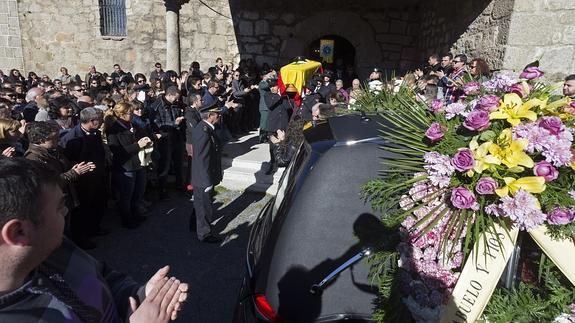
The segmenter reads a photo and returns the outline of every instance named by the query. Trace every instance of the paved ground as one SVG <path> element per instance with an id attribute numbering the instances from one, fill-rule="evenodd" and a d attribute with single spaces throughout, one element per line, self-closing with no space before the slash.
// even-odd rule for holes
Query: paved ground
<path id="1" fill-rule="evenodd" d="M 157 203 L 146 222 L 136 230 L 120 229 L 119 220 L 110 215 L 105 220 L 105 226 L 112 229 L 112 234 L 96 239 L 99 247 L 89 252 L 97 258 L 106 262 L 114 268 L 129 274 L 139 281 L 144 282 L 159 268 L 167 264 L 172 265 L 172 274 L 190 284 L 190 294 L 185 308 L 178 322 L 231 322 L 237 295 L 245 269 L 245 253 L 250 227 L 258 213 L 271 196 L 260 193 L 244 193 L 237 191 L 225 191 L 217 195 L 216 202 L 219 219 L 215 225 L 216 230 L 226 236 L 225 241 L 217 245 L 200 243 L 188 230 L 188 221 L 192 204 L 187 197 L 181 196 Z"/>

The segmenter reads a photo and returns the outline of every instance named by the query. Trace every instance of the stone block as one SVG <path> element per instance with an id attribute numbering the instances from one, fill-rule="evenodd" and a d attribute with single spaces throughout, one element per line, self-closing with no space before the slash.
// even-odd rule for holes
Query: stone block
<path id="1" fill-rule="evenodd" d="M 565 72 L 566 68 L 570 68 L 573 61 L 575 57 L 575 46 L 555 46 L 551 47 L 547 47 L 543 48 L 543 53 L 541 61 L 541 69 L 545 71 L 552 72 L 558 72 L 562 71 Z"/>
<path id="2" fill-rule="evenodd" d="M 165 49 L 166 47 L 166 43 L 165 41 L 157 40 L 153 40 L 152 44 L 152 48 L 155 49 Z"/>
<path id="3" fill-rule="evenodd" d="M 493 5 L 493 10 L 491 16 L 492 14 L 493 19 L 499 19 L 510 16 L 513 9 L 514 1 L 512 0 L 500 0 L 498 1 L 494 1 L 489 5 Z"/>
<path id="4" fill-rule="evenodd" d="M 381 34 L 376 36 L 376 41 L 383 43 L 398 44 L 405 45 L 409 45 L 412 41 L 412 37 L 403 35 L 383 34 Z"/>
<path id="5" fill-rule="evenodd" d="M 216 34 L 221 35 L 226 35 L 233 34 L 233 25 L 230 23 L 232 22 L 224 21 L 219 21 L 215 23 Z"/>
<path id="6" fill-rule="evenodd" d="M 376 33 L 385 33 L 389 32 L 389 21 L 373 20 L 368 22 L 373 26 L 373 27 Z"/>
<path id="7" fill-rule="evenodd" d="M 285 13 L 281 15 L 281 19 L 287 24 L 289 25 L 293 23 L 295 23 L 294 22 L 296 18 L 294 14 L 289 13 Z"/>
<path id="8" fill-rule="evenodd" d="M 266 12 L 263 17 L 268 20 L 277 20 L 279 17 L 279 15 L 275 12 Z"/>
<path id="9" fill-rule="evenodd" d="M 218 49 L 222 49 L 222 50 L 227 48 L 227 40 L 226 36 L 216 35 L 215 35 L 211 37 L 209 41 L 209 47 L 212 48 Z"/>
<path id="10" fill-rule="evenodd" d="M 195 34 L 193 40 L 192 47 L 198 49 L 205 49 L 208 41 L 208 35 L 204 34 Z"/>
<path id="11" fill-rule="evenodd" d="M 0 35 L 0 47 L 7 47 L 8 45 L 8 36 L 4 35 Z"/>
<path id="12" fill-rule="evenodd" d="M 59 43 L 69 42 L 73 42 L 74 40 L 74 34 L 65 32 L 59 32 L 55 34 L 55 41 Z"/>
<path id="13" fill-rule="evenodd" d="M 556 10 L 558 10 L 575 9 L 575 1 L 571 0 L 544 0 L 544 5 L 545 9 Z"/>
<path id="14" fill-rule="evenodd" d="M 10 13 L 9 8 L 8 2 L 3 1 L 1 2 L 0 3 L 0 13 Z"/>
<path id="15" fill-rule="evenodd" d="M 542 1 L 538 0 L 516 0 L 514 4 L 514 6 L 513 10 L 517 12 L 533 12 L 537 10 L 538 6 L 538 4 Z"/>
<path id="16" fill-rule="evenodd" d="M 257 54 L 261 54 L 263 50 L 263 44 L 245 44 L 244 48 L 247 53 Z"/>
<path id="17" fill-rule="evenodd" d="M 563 31 L 563 36 L 562 40 L 564 44 L 573 44 L 575 41 L 575 24 L 573 24 L 565 27 Z"/>
<path id="18" fill-rule="evenodd" d="M 21 47 L 16 47 L 14 50 L 14 57 L 17 58 L 23 58 L 23 52 Z"/>
<path id="19" fill-rule="evenodd" d="M 202 33 L 213 34 L 215 31 L 215 23 L 213 18 L 201 17 L 199 20 L 199 28 Z"/>
<path id="20" fill-rule="evenodd" d="M 283 38 L 289 36 L 292 31 L 292 30 L 290 27 L 282 25 L 274 25 L 273 28 L 273 35 L 278 36 L 281 38 Z"/>
<path id="21" fill-rule="evenodd" d="M 268 21 L 264 20 L 260 20 L 255 22 L 255 35 L 265 35 L 269 34 L 269 26 Z"/>
<path id="22" fill-rule="evenodd" d="M 249 21 L 244 21 L 240 21 L 240 22 L 238 26 L 238 31 L 239 35 L 251 36 L 254 34 L 253 31 L 253 23 Z"/>
<path id="23" fill-rule="evenodd" d="M 9 12 L 18 14 L 18 6 L 17 1 L 9 1 L 8 4 L 8 8 Z"/>
<path id="24" fill-rule="evenodd" d="M 244 19 L 253 20 L 259 19 L 259 14 L 258 12 L 248 11 L 244 11 L 242 15 Z"/>
<path id="25" fill-rule="evenodd" d="M 556 31 L 561 29 L 561 25 L 552 19 L 552 17 L 532 14 L 515 14 L 512 20 L 509 28 L 508 43 L 510 45 L 532 45 L 537 46 L 552 45 L 552 40 L 550 36 L 556 32 Z"/>

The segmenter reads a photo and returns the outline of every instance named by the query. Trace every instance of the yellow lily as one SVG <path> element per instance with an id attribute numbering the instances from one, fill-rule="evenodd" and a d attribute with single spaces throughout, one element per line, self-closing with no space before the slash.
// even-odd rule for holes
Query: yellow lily
<path id="1" fill-rule="evenodd" d="M 470 143 L 470 148 L 474 154 L 475 164 L 473 170 L 478 173 L 482 173 L 486 169 L 487 169 L 493 165 L 501 165 L 501 160 L 494 155 L 488 154 L 490 146 L 493 144 L 491 141 L 486 142 L 480 145 L 478 144 L 477 140 L 473 139 Z M 473 176 L 473 173 L 469 174 Z"/>
<path id="2" fill-rule="evenodd" d="M 544 177 L 538 176 L 532 176 L 528 177 L 524 177 L 517 179 L 510 177 L 505 177 L 504 180 L 506 185 L 503 187 L 495 190 L 496 194 L 501 197 L 507 196 L 509 193 L 514 194 L 520 189 L 522 189 L 530 193 L 540 193 L 544 191 L 546 187 Z"/>
<path id="3" fill-rule="evenodd" d="M 528 140 L 523 138 L 515 140 L 512 139 L 512 133 L 510 128 L 503 130 L 498 138 L 498 144 L 494 144 L 490 145 L 489 150 L 490 154 L 496 157 L 505 165 L 510 168 L 515 168 L 519 166 L 524 166 L 530 168 L 534 167 L 534 162 L 524 151 L 528 144 Z"/>
<path id="4" fill-rule="evenodd" d="M 503 98 L 498 109 L 490 114 L 490 119 L 506 119 L 511 125 L 516 126 L 521 122 L 521 118 L 525 118 L 534 121 L 537 119 L 537 114 L 531 110 L 533 107 L 542 105 L 544 102 L 538 99 L 532 99 L 524 103 L 517 93 L 507 93 Z"/>
<path id="5" fill-rule="evenodd" d="M 569 106 L 571 102 L 571 98 L 569 97 L 564 97 L 564 98 L 557 100 L 545 105 L 543 109 L 551 113 L 552 113 L 556 114 L 560 112 L 559 109 L 565 106 Z"/>

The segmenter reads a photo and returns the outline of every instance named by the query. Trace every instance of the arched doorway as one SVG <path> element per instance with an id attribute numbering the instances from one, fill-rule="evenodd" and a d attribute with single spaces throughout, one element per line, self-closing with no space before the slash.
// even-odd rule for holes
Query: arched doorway
<path id="1" fill-rule="evenodd" d="M 355 48 L 353 44 L 346 39 L 340 36 L 336 35 L 325 35 L 311 42 L 309 46 L 308 53 L 308 57 L 313 60 L 320 61 L 321 63 L 322 59 L 320 56 L 320 41 L 323 39 L 330 40 L 334 40 L 334 57 L 333 61 L 335 66 L 346 66 L 350 65 L 355 67 Z"/>

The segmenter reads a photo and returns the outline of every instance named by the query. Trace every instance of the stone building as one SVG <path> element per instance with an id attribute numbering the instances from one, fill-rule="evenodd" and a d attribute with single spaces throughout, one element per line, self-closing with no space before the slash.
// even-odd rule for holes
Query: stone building
<path id="1" fill-rule="evenodd" d="M 282 64 L 299 55 L 313 57 L 317 54 L 320 38 L 335 39 L 335 56 L 355 66 L 362 77 L 374 66 L 402 72 L 420 66 L 431 52 L 465 52 L 468 56 L 485 58 L 493 69 L 519 69 L 535 59 L 541 59 L 543 69 L 558 77 L 575 70 L 575 0 L 439 0 L 435 1 L 413 0 L 294 0 L 290 1 L 264 0 L 95 0 L 0 0 L 0 69 L 19 68 L 25 72 L 33 70 L 40 74 L 57 75 L 60 66 L 66 65 L 71 72 L 83 75 L 92 63 L 101 71 L 111 71 L 114 63 L 120 63 L 126 71 L 150 72 L 155 61 L 163 62 L 167 69 L 186 70 L 192 61 L 199 61 L 203 67 L 212 66 L 216 57 L 235 63 L 244 58 L 253 58 L 257 63 Z M 110 22 L 120 29 L 117 33 L 109 33 Z M 112 14 L 121 16 L 110 20 L 110 5 L 116 6 Z"/>

